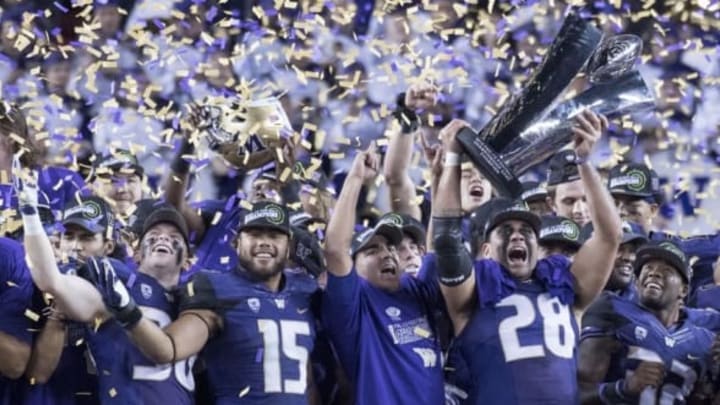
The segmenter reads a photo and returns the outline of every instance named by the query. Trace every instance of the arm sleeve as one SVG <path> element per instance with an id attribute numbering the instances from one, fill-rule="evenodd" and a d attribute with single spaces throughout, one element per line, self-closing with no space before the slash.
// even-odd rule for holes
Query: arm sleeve
<path id="1" fill-rule="evenodd" d="M 220 314 L 222 309 L 209 276 L 201 271 L 195 275 L 188 283 L 181 287 L 178 294 L 179 298 L 179 313 L 186 310 L 199 309 L 210 310 Z"/>

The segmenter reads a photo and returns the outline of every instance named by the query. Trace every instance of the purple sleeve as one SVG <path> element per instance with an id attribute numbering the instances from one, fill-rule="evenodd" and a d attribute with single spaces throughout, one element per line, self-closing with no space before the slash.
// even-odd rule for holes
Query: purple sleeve
<path id="1" fill-rule="evenodd" d="M 333 336 L 340 333 L 352 336 L 356 334 L 359 330 L 359 321 L 361 309 L 361 299 L 362 281 L 354 269 L 348 275 L 340 277 L 328 273 L 327 285 L 322 296 L 322 316 L 323 323 Z"/>
<path id="2" fill-rule="evenodd" d="M 0 290 L 0 331 L 27 343 L 31 343 L 30 320 L 26 315 L 26 310 L 30 309 L 33 291 L 33 284 L 26 266 L 22 249 L 4 242 L 0 242 Z"/>
<path id="3" fill-rule="evenodd" d="M 38 184 L 41 190 L 46 193 L 50 201 L 51 209 L 62 211 L 65 205 L 72 201 L 75 197 L 76 193 L 87 194 L 89 193 L 85 186 L 85 182 L 79 174 L 73 171 L 64 168 L 56 167 L 47 167 L 42 169 L 39 175 Z"/>

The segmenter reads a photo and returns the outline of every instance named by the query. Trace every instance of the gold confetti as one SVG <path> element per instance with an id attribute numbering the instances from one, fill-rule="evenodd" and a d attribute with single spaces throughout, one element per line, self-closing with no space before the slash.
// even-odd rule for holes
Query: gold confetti
<path id="1" fill-rule="evenodd" d="M 415 327 L 413 331 L 415 335 L 419 336 L 423 338 L 429 338 L 431 335 L 431 333 L 425 329 L 418 326 L 419 327 Z"/>
<path id="2" fill-rule="evenodd" d="M 29 309 L 26 309 L 24 313 L 24 316 L 28 318 L 34 322 L 36 322 L 40 319 L 40 315 L 36 313 Z"/>

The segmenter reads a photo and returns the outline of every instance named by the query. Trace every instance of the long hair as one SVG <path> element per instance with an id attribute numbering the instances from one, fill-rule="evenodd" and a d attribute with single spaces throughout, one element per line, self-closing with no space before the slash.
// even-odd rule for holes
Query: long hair
<path id="1" fill-rule="evenodd" d="M 8 137 L 11 146 L 11 150 L 13 154 L 23 151 L 20 160 L 25 167 L 35 167 L 39 163 L 40 157 L 39 149 L 35 141 L 30 135 L 25 117 L 17 106 L 5 101 L 0 101 L 0 136 Z"/>

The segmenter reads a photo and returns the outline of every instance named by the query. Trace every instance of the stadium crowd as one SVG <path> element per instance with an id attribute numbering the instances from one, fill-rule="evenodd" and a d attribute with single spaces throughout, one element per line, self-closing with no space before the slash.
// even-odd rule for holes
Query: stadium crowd
<path id="1" fill-rule="evenodd" d="M 414 1 L 70 0 L 52 2 L 4 0 L 0 16 L 0 404 L 649 404 L 720 403 L 720 239 L 714 212 L 720 117 L 719 2 Z M 572 118 L 572 143 L 523 175 L 522 197 L 503 197 L 467 157 L 457 135 L 466 127 L 480 129 L 528 82 L 569 12 L 591 21 L 607 35 L 635 34 L 645 46 L 637 67 L 655 96 L 655 110 L 612 120 L 588 110 Z M 271 99 L 290 130 L 254 150 L 247 145 L 211 144 L 208 133 L 218 130 L 208 104 Z M 580 93 L 588 83 L 580 74 L 562 97 Z"/>

